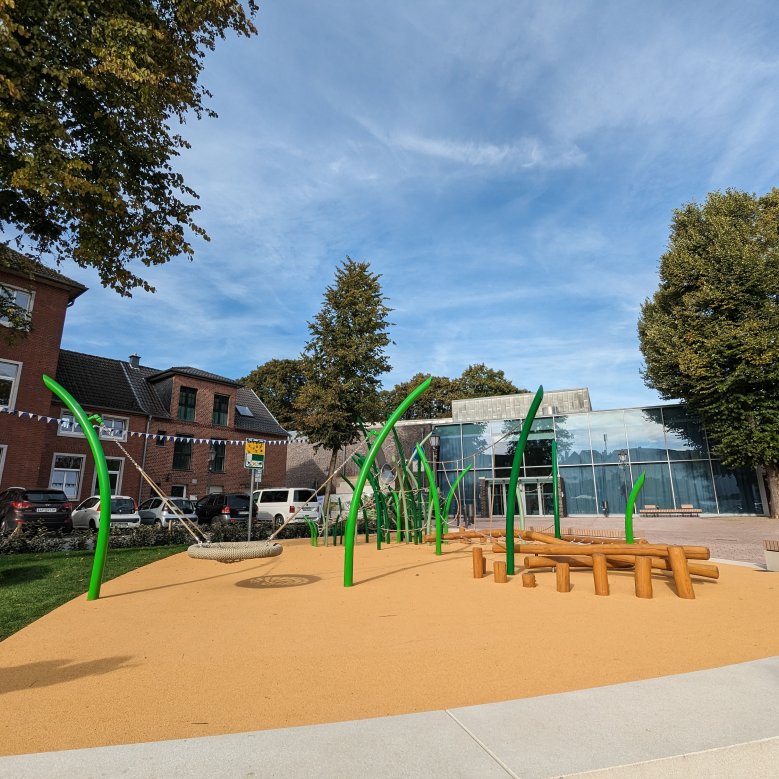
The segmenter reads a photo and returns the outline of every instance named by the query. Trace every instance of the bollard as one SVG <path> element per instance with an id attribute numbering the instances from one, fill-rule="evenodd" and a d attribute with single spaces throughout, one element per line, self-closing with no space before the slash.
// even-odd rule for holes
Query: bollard
<path id="1" fill-rule="evenodd" d="M 595 594 L 601 596 L 608 596 L 610 592 L 609 587 L 607 566 L 606 557 L 600 554 L 592 554 L 593 567 L 593 571 Z"/>
<path id="2" fill-rule="evenodd" d="M 566 563 L 557 563 L 555 567 L 556 572 L 557 592 L 570 592 L 570 566 Z"/>
<path id="3" fill-rule="evenodd" d="M 494 581 L 497 583 L 504 583 L 508 582 L 507 575 L 506 561 L 500 561 L 496 560 L 493 564 Z"/>
<path id="4" fill-rule="evenodd" d="M 486 562 L 483 556 L 483 552 L 481 548 L 477 547 L 472 549 L 473 578 L 479 579 L 483 577 L 484 571 L 484 567 Z"/>
<path id="5" fill-rule="evenodd" d="M 652 565 L 652 559 L 643 557 L 635 557 L 635 593 L 637 597 L 649 599 L 653 598 L 653 589 L 651 577 Z"/>
<path id="6" fill-rule="evenodd" d="M 529 573 L 522 573 L 522 581 L 523 587 L 529 588 L 533 588 L 537 586 L 535 574 Z"/>

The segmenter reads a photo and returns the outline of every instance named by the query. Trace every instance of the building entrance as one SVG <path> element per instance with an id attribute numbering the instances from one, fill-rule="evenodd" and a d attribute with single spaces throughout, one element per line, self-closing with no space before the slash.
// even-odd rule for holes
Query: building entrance
<path id="1" fill-rule="evenodd" d="M 525 516 L 552 516 L 554 511 L 553 506 L 553 486 L 551 477 L 540 477 L 536 478 L 521 478 L 517 487 L 517 504 L 516 516 L 519 516 L 519 501 L 521 500 Z M 506 517 L 506 502 L 508 483 L 508 479 L 495 479 L 488 482 L 489 503 L 492 517 Z"/>

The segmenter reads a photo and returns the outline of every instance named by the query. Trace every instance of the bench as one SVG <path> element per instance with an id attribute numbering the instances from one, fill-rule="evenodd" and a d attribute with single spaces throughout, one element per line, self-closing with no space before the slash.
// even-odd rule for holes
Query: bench
<path id="1" fill-rule="evenodd" d="M 678 508 L 659 508 L 653 504 L 647 504 L 639 510 L 640 516 L 644 517 L 655 516 L 653 517 L 664 516 L 700 516 L 702 509 L 693 507 L 692 504 L 683 504 Z"/>

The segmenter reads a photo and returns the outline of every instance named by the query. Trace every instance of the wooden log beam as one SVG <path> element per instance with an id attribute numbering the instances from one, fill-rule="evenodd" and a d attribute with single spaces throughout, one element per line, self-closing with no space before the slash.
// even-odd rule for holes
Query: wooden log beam
<path id="1" fill-rule="evenodd" d="M 686 599 L 694 599 L 695 595 L 690 577 L 687 560 L 683 547 L 677 546 L 669 546 L 668 551 L 668 559 L 672 570 L 677 593 L 678 597 Z"/>
<path id="2" fill-rule="evenodd" d="M 607 555 L 634 555 L 664 557 L 668 557 L 669 546 L 656 544 L 572 544 L 559 542 L 555 544 L 533 544 L 515 543 L 515 551 L 525 554 L 541 554 L 546 556 L 567 555 L 591 555 L 595 553 Z M 679 548 L 687 559 L 706 560 L 711 556 L 708 547 L 690 546 L 680 546 Z"/>

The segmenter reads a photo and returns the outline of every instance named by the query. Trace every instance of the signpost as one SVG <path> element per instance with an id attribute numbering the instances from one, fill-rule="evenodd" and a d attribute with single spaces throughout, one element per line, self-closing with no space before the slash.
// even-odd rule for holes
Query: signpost
<path id="1" fill-rule="evenodd" d="M 259 441 L 245 440 L 245 468 L 250 469 L 250 491 L 249 495 L 250 499 L 248 527 L 248 540 L 251 540 L 252 519 L 254 512 L 255 504 L 253 494 L 255 486 L 255 478 L 261 483 L 264 468 L 265 452 L 265 443 Z"/>

